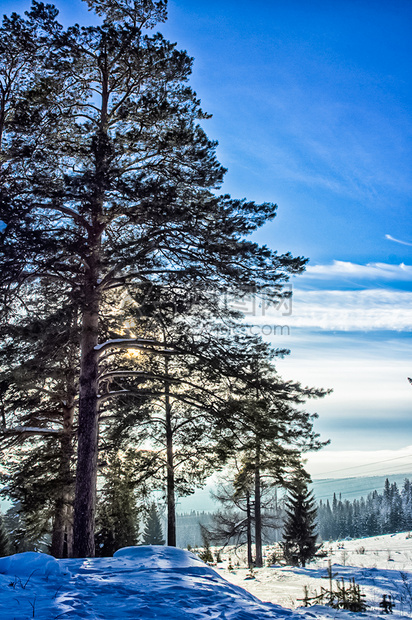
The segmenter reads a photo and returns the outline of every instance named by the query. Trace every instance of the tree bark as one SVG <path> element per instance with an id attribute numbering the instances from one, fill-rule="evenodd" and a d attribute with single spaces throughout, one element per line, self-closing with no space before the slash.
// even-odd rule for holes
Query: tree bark
<path id="1" fill-rule="evenodd" d="M 74 536 L 73 553 L 74 557 L 94 557 L 95 553 L 94 534 L 97 476 L 98 430 L 98 353 L 95 348 L 98 343 L 98 334 L 100 295 L 96 286 L 98 277 L 94 274 L 95 282 L 86 288 L 86 300 L 82 323 L 81 346 L 80 384 L 77 463 L 74 511 Z"/>
<path id="2" fill-rule="evenodd" d="M 99 429 L 98 410 L 98 384 L 99 354 L 97 350 L 101 296 L 99 285 L 101 278 L 101 247 L 104 228 L 103 208 L 105 199 L 105 188 L 107 181 L 109 146 L 107 130 L 109 96 L 107 58 L 105 52 L 100 61 L 101 81 L 101 102 L 99 127 L 91 146 L 95 161 L 94 187 L 90 200 L 90 223 L 87 242 L 88 254 L 85 261 L 86 269 L 82 291 L 82 318 L 78 442 L 75 500 L 74 506 L 73 551 L 74 557 L 95 557 L 95 543 L 94 538 L 97 476 L 98 434 Z"/>
<path id="3" fill-rule="evenodd" d="M 171 414 L 170 391 L 170 387 L 168 381 L 165 384 L 165 405 L 166 423 L 167 467 L 167 545 L 175 547 L 176 545 L 176 525 L 175 502 L 175 485 L 174 466 L 173 443 L 172 418 Z M 166 361 L 166 369 L 167 367 L 167 359 Z"/>
<path id="4" fill-rule="evenodd" d="M 253 565 L 252 546 L 251 516 L 250 493 L 247 490 L 246 496 L 246 500 L 247 522 L 247 558 L 248 566 L 250 569 Z"/>
<path id="5" fill-rule="evenodd" d="M 261 491 L 260 468 L 260 451 L 257 445 L 256 451 L 255 474 L 255 545 L 256 549 L 255 556 L 255 563 L 256 567 L 263 567 L 262 544 L 262 529 L 261 506 Z"/>
<path id="6" fill-rule="evenodd" d="M 57 499 L 55 503 L 55 510 L 53 522 L 52 541 L 50 551 L 51 555 L 56 558 L 62 558 L 64 549 L 65 527 L 65 506 L 63 493 Z"/>
<path id="7" fill-rule="evenodd" d="M 63 406 L 63 433 L 60 439 L 60 452 L 59 475 L 60 490 L 59 495 L 56 501 L 52 535 L 51 551 L 51 555 L 57 558 L 70 557 L 72 551 L 72 547 L 67 545 L 67 540 L 72 538 L 70 531 L 73 527 L 71 516 L 71 505 L 73 497 L 71 466 L 73 454 L 73 430 L 74 412 L 75 408 L 74 403 L 74 396 L 76 391 L 74 383 L 74 373 L 71 373 L 68 378 L 67 395 L 66 405 Z"/>

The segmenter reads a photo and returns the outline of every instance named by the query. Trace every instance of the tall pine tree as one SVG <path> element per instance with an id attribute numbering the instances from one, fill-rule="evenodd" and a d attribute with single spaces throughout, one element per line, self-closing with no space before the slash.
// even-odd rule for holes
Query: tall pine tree
<path id="1" fill-rule="evenodd" d="M 108 342 L 100 344 L 102 311 L 109 292 L 148 281 L 192 287 L 198 283 L 235 294 L 246 288 L 260 290 L 268 286 L 266 295 L 276 301 L 289 274 L 302 271 L 305 261 L 287 254 L 279 255 L 245 239 L 276 214 L 276 205 L 266 203 L 262 205 L 215 194 L 225 173 L 215 157 L 216 144 L 208 139 L 198 122 L 207 117 L 187 83 L 193 61 L 159 34 L 151 35 L 149 30 L 166 19 L 166 1 L 109 2 L 89 0 L 88 5 L 102 18 L 98 26 L 61 28 L 55 10 L 35 2 L 22 31 L 15 36 L 20 51 L 30 42 L 34 59 L 21 80 L 2 130 L 5 165 L 0 193 L 0 218 L 4 224 L 2 256 L 8 268 L 1 273 L 2 292 L 6 300 L 25 281 L 55 280 L 62 284 L 62 294 L 78 300 L 81 326 L 80 345 L 78 444 L 74 518 L 74 554 L 81 557 L 94 555 L 94 533 L 99 425 L 99 363 L 111 348 L 134 346 L 155 352 L 164 345 L 151 339 L 130 340 L 123 337 L 122 330 Z"/>

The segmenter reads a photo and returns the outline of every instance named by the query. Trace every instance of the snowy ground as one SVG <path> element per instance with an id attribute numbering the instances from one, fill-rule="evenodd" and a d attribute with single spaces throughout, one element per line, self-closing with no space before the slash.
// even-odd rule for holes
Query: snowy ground
<path id="1" fill-rule="evenodd" d="M 217 567 L 206 566 L 194 555 L 186 551 L 164 547 L 136 547 L 120 550 L 114 557 L 85 560 L 58 560 L 42 554 L 28 553 L 0 559 L 0 620 L 59 620 L 163 619 L 176 620 L 263 620 L 283 618 L 290 620 L 332 619 L 345 620 L 353 619 L 356 614 L 317 605 L 309 608 L 299 607 L 305 585 L 313 592 L 328 584 L 325 579 L 328 560 L 332 561 L 334 574 L 345 579 L 352 577 L 362 586 L 369 609 L 361 618 L 383 616 L 378 606 L 383 594 L 391 594 L 396 603 L 393 618 L 412 617 L 412 540 L 405 533 L 344 542 L 344 548 L 338 548 L 337 542 L 331 545 L 331 555 L 303 569 L 294 569 L 277 566 L 255 570 L 255 579 L 246 579 L 248 570 L 236 565 L 237 558 L 232 551 L 231 560 L 235 567 L 235 571 L 227 571 L 228 558 Z"/>
<path id="2" fill-rule="evenodd" d="M 245 551 L 225 553 L 224 561 L 216 566 L 216 570 L 227 580 L 246 589 L 260 599 L 278 604 L 286 608 L 295 610 L 303 604 L 304 586 L 308 586 L 309 594 L 320 593 L 320 588 L 328 586 L 327 573 L 328 562 L 332 563 L 334 582 L 343 578 L 347 582 L 353 577 L 365 595 L 369 614 L 382 615 L 379 605 L 384 594 L 390 594 L 395 604 L 393 617 L 412 617 L 412 538 L 409 533 L 394 534 L 325 544 L 323 548 L 328 551 L 328 556 L 310 563 L 305 569 L 282 566 L 277 565 L 254 570 L 255 579 L 247 579 L 248 569 L 244 567 Z M 299 613 L 307 612 L 325 615 L 326 610 L 321 610 L 316 606 L 309 609 L 298 609 Z M 275 547 L 265 547 L 266 559 L 273 551 Z M 227 569 L 229 556 L 234 567 L 233 572 Z M 336 617 L 336 610 L 329 610 L 330 617 Z M 338 616 L 345 613 L 339 610 Z"/>

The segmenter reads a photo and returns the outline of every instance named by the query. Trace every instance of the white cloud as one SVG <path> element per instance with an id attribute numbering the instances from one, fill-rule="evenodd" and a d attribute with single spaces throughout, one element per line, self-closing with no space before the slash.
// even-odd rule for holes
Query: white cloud
<path id="1" fill-rule="evenodd" d="M 412 265 L 406 265 L 403 263 L 396 265 L 381 263 L 370 263 L 363 265 L 345 261 L 334 260 L 331 264 L 308 266 L 304 275 L 294 280 L 298 287 L 300 280 L 309 278 L 313 280 L 319 280 L 332 279 L 336 280 L 337 285 L 339 280 L 349 278 L 357 280 L 363 279 L 372 280 L 379 280 L 410 281 L 412 284 Z"/>
<path id="2" fill-rule="evenodd" d="M 386 234 L 385 237 L 386 239 L 403 245 L 412 246 L 412 243 L 407 242 L 402 240 L 397 239 L 388 234 Z"/>
<path id="3" fill-rule="evenodd" d="M 293 294 L 292 305 L 292 311 L 289 316 L 282 312 L 283 308 L 276 309 L 272 308 L 266 309 L 264 316 L 254 316 L 254 322 L 258 324 L 278 324 L 287 325 L 292 329 L 297 327 L 333 331 L 364 331 L 383 330 L 408 331 L 412 329 L 412 292 L 382 289 L 352 290 L 295 290 Z"/>
<path id="4" fill-rule="evenodd" d="M 262 325 L 267 324 L 286 325 L 290 328 L 305 328 L 330 331 L 364 331 L 383 330 L 408 331 L 412 329 L 412 290 L 404 290 L 412 287 L 412 265 L 401 264 L 397 265 L 376 262 L 363 265 L 350 262 L 334 260 L 333 263 L 308 266 L 306 273 L 293 279 L 293 292 L 292 303 L 288 302 L 276 308 L 260 308 L 255 312 L 253 322 Z"/>
<path id="5" fill-rule="evenodd" d="M 393 473 L 409 472 L 412 468 L 412 446 L 408 446 L 395 450 L 355 450 L 339 451 L 327 448 L 320 452 L 307 454 L 307 468 L 310 474 L 315 478 L 343 478 L 357 476 L 389 475 Z"/>

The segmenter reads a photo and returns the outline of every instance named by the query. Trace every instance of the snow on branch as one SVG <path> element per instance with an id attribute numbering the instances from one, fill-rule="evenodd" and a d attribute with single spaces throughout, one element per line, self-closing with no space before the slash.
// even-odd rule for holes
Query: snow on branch
<path id="1" fill-rule="evenodd" d="M 125 369 L 127 370 L 120 370 L 108 372 L 103 374 L 99 377 L 99 381 L 102 382 L 117 378 L 125 377 L 129 377 L 140 378 L 146 380 L 157 380 L 166 381 L 170 383 L 181 383 L 180 379 L 175 379 L 166 375 L 162 374 L 157 374 L 152 372 L 138 371 L 134 371 Z"/>
<path id="2" fill-rule="evenodd" d="M 7 428 L 5 427 L 1 428 L 1 433 L 5 435 L 13 435 L 30 434 L 41 435 L 60 434 L 63 432 L 58 429 L 51 429 L 39 427 L 21 426 L 15 426 L 17 427 Z"/>
<path id="3" fill-rule="evenodd" d="M 36 207 L 42 209 L 47 209 L 57 211 L 72 218 L 78 222 L 86 228 L 91 229 L 87 221 L 84 217 L 74 210 L 67 206 L 59 204 L 37 204 Z"/>
<path id="4" fill-rule="evenodd" d="M 160 342 L 154 339 L 142 338 L 119 338 L 117 339 L 112 339 L 97 345 L 93 348 L 100 354 L 106 350 L 111 348 L 126 349 L 139 349 L 145 351 L 152 351 L 164 354 L 169 354 L 176 353 L 176 351 L 172 349 L 155 349 L 152 347 L 165 347 L 165 342 Z"/>
<path id="5" fill-rule="evenodd" d="M 126 389 L 122 390 L 112 391 L 98 396 L 98 401 L 99 405 L 107 400 L 121 396 L 130 395 L 137 398 L 141 398 L 149 396 L 158 396 L 160 393 L 149 390 L 133 390 Z"/>

